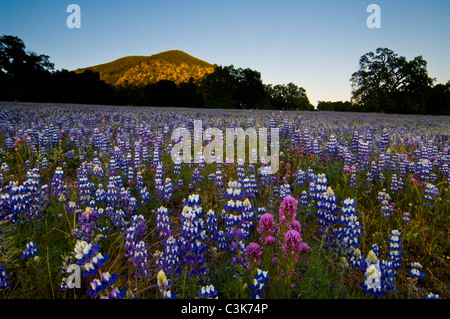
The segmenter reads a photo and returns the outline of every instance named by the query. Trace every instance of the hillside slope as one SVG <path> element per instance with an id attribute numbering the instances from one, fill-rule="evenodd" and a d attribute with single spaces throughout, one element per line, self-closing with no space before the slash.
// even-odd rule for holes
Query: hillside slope
<path id="1" fill-rule="evenodd" d="M 91 70 L 99 73 L 101 79 L 110 84 L 116 86 L 122 86 L 131 85 L 141 87 L 151 83 L 155 83 L 161 80 L 170 80 L 178 84 L 184 82 L 188 82 L 191 77 L 196 81 L 201 79 L 208 74 L 214 71 L 215 65 L 196 58 L 180 50 L 171 50 L 149 56 L 127 56 L 108 63 L 75 70 L 78 74 L 86 70 Z"/>

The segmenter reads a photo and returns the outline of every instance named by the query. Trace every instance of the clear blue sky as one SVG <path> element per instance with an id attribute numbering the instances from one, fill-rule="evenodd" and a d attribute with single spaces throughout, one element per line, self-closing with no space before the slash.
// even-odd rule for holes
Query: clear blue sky
<path id="1" fill-rule="evenodd" d="M 446 83 L 450 78 L 450 0 L 415 1 L 345 0 L 300 0 L 286 1 L 246 0 L 232 1 L 198 0 L 182 1 L 170 0 L 160 1 L 46 0 L 0 0 L 0 35 L 7 34 L 18 36 L 24 41 L 28 51 L 49 55 L 56 69 L 74 69 L 108 62 L 127 55 L 150 55 L 173 49 L 179 49 L 207 62 L 238 67 L 248 67 L 261 72 L 264 83 L 284 83 L 293 82 L 305 88 L 310 100 L 315 106 L 318 100 L 349 100 L 351 95 L 350 77 L 358 68 L 358 62 L 361 55 L 384 46 L 409 59 L 421 54 L 428 63 L 429 75 L 441 83 Z M 81 29 L 69 29 L 66 25 L 67 14 L 66 9 L 71 2 L 81 7 Z M 366 24 L 367 14 L 366 9 L 371 2 L 381 7 L 381 29 L 369 29 Z"/>

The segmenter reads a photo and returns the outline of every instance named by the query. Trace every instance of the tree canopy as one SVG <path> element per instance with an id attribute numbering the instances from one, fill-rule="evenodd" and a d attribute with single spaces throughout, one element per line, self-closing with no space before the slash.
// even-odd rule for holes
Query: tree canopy
<path id="1" fill-rule="evenodd" d="M 8 35 L 0 36 L 0 83 L 3 93 L 0 97 L 7 100 L 18 99 L 30 99 L 34 100 L 39 99 L 46 94 L 46 88 L 43 83 L 48 79 L 50 72 L 54 68 L 54 64 L 49 61 L 49 56 L 45 55 L 38 55 L 33 52 L 26 52 L 24 42 L 18 37 Z"/>
<path id="2" fill-rule="evenodd" d="M 359 70 L 352 74 L 350 81 L 352 82 L 352 97 L 353 101 L 359 104 L 364 108 L 369 111 L 393 113 L 417 113 L 422 114 L 426 112 L 425 93 L 432 87 L 433 81 L 428 75 L 427 67 L 427 63 L 422 56 L 415 57 L 413 60 L 408 61 L 405 56 L 400 56 L 393 51 L 387 48 L 378 48 L 375 53 L 371 52 L 367 53 L 360 58 L 359 65 Z"/>
<path id="3" fill-rule="evenodd" d="M 272 106 L 277 109 L 290 110 L 314 110 L 314 106 L 310 103 L 308 98 L 306 94 L 306 90 L 302 87 L 298 87 L 295 83 L 290 82 L 289 84 L 266 85 L 266 91 L 269 96 Z"/>

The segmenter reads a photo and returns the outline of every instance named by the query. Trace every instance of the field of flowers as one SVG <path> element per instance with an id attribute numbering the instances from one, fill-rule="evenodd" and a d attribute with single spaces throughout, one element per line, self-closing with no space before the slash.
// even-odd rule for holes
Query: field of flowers
<path id="1" fill-rule="evenodd" d="M 356 113 L 245 111 L 74 105 L 21 104 L 2 103 L 0 111 L 0 298 L 86 299 L 91 298 L 187 299 L 218 298 L 449 298 L 450 256 L 449 222 L 450 202 L 450 118 Z M 188 163 L 172 162 L 172 130 L 182 126 L 192 131 L 194 120 L 202 120 L 204 130 L 209 127 L 279 128 L 279 170 L 273 175 L 261 175 L 259 162 L 252 164 Z"/>

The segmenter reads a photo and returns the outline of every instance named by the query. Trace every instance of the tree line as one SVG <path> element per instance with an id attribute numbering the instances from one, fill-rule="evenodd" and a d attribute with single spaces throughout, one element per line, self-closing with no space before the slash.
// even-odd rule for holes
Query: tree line
<path id="1" fill-rule="evenodd" d="M 387 48 L 379 48 L 374 52 L 367 53 L 360 58 L 359 65 L 359 70 L 353 73 L 350 80 L 352 84 L 352 102 L 361 107 L 362 111 L 388 113 L 450 115 L 450 80 L 445 84 L 434 84 L 435 80 L 429 77 L 427 69 L 427 61 L 420 55 L 409 61 L 404 57 Z"/>
<path id="2" fill-rule="evenodd" d="M 140 87 L 131 85 L 115 87 L 101 80 L 98 73 L 88 70 L 81 73 L 65 70 L 54 70 L 54 65 L 48 56 L 25 51 L 25 44 L 19 37 L 5 35 L 0 38 L 0 101 L 16 101 L 116 105 L 189 107 L 202 108 L 262 109 L 285 110 L 315 110 L 314 106 L 309 101 L 305 89 L 293 83 L 283 84 L 264 84 L 258 71 L 247 68 L 237 68 L 233 66 L 217 66 L 214 71 L 199 81 L 192 78 L 187 82 L 178 85 L 169 80 L 163 80 Z M 352 87 L 352 101 L 319 101 L 316 110 L 322 111 L 400 113 L 398 114 L 421 114 L 450 115 L 450 82 L 434 85 L 435 79 L 428 77 L 427 62 L 420 56 L 410 61 L 387 48 L 379 48 L 362 56 L 359 62 L 359 70 L 353 73 L 350 80 Z"/>
<path id="3" fill-rule="evenodd" d="M 450 80 L 445 84 L 434 84 L 435 80 L 429 77 L 427 69 L 427 61 L 420 56 L 408 61 L 405 56 L 400 56 L 388 48 L 379 48 L 374 52 L 367 53 L 360 58 L 358 70 L 352 74 L 350 81 L 352 85 L 352 100 L 343 102 L 319 101 L 317 108 L 324 111 L 361 112 L 372 112 L 406 114 L 417 114 L 450 115 Z"/>
<path id="4" fill-rule="evenodd" d="M 304 89 L 292 83 L 280 85 L 269 85 L 263 84 L 260 72 L 247 68 L 236 68 L 232 65 L 228 66 L 217 66 L 215 70 L 200 81 L 196 81 L 192 78 L 187 82 L 178 85 L 169 80 L 163 80 L 140 87 L 131 85 L 115 87 L 101 80 L 98 73 L 88 70 L 81 73 L 65 70 L 55 70 L 47 55 L 38 55 L 33 52 L 26 52 L 24 42 L 18 37 L 7 35 L 0 37 L 0 100 L 7 101 L 17 101 L 117 105 L 195 107 L 200 108 L 275 109 L 286 110 L 290 109 L 313 110 Z"/>

